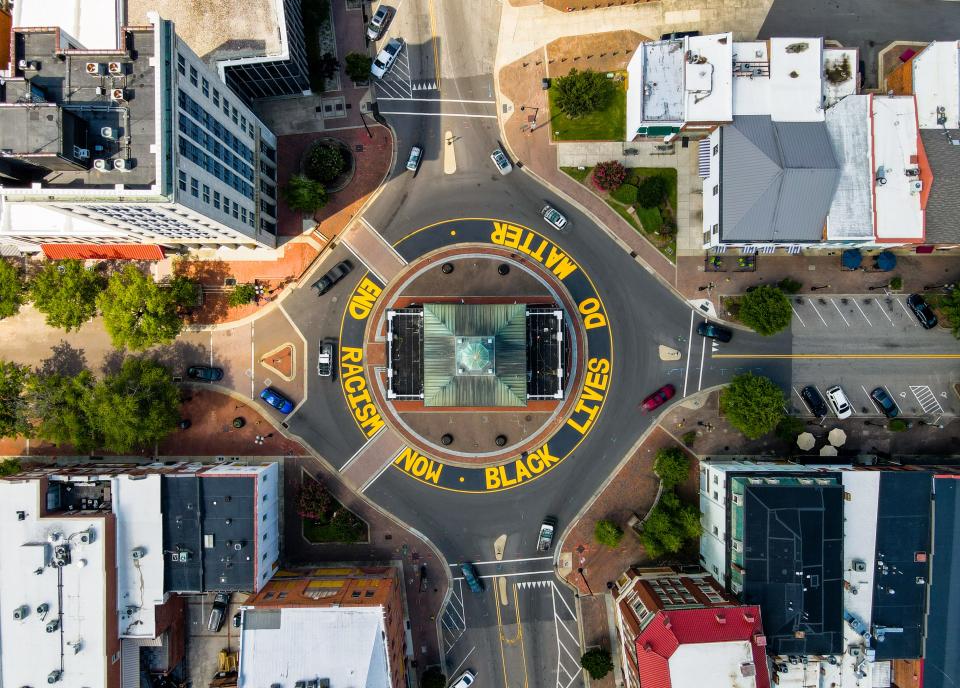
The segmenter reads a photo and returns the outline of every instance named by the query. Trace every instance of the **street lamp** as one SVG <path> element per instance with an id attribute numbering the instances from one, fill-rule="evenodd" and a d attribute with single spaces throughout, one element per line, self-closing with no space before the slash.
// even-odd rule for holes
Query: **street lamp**
<path id="1" fill-rule="evenodd" d="M 576 570 L 581 577 L 586 585 L 587 588 L 590 595 L 594 595 L 587 579 L 584 574 L 584 570 L 581 566 Z"/>

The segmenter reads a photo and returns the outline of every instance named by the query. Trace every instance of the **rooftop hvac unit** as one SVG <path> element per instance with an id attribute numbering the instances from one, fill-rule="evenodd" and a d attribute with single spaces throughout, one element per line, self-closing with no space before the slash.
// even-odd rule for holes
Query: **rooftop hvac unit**
<path id="1" fill-rule="evenodd" d="M 47 633 L 53 633 L 58 630 L 60 625 L 59 618 L 55 618 L 46 624 L 45 629 Z"/>
<path id="2" fill-rule="evenodd" d="M 107 89 L 103 87 L 96 87 L 95 92 L 97 96 L 105 96 L 107 93 Z"/>
<path id="3" fill-rule="evenodd" d="M 90 158 L 90 153 L 89 149 L 79 147 L 74 145 L 73 150 L 73 156 L 78 159 L 83 160 Z"/>
<path id="4" fill-rule="evenodd" d="M 105 159 L 94 159 L 94 167 L 96 171 L 104 172 L 109 170 L 108 161 Z"/>
<path id="5" fill-rule="evenodd" d="M 55 567 L 62 567 L 68 565 L 71 561 L 69 545 L 64 544 L 54 545 L 52 564 Z"/>
<path id="6" fill-rule="evenodd" d="M 88 528 L 87 530 L 81 532 L 79 536 L 79 541 L 83 544 L 89 544 L 93 542 L 94 538 L 94 532 L 92 528 Z"/>
<path id="7" fill-rule="evenodd" d="M 60 681 L 62 676 L 62 671 L 58 669 L 54 669 L 48 674 L 47 681 L 48 684 L 52 684 L 56 683 Z"/>
<path id="8" fill-rule="evenodd" d="M 857 559 L 852 560 L 852 567 L 853 571 L 858 572 L 866 572 L 866 564 L 863 560 Z"/>
<path id="9" fill-rule="evenodd" d="M 99 63 L 92 62 L 88 62 L 85 66 L 85 70 L 88 75 L 97 76 L 102 75 L 103 71 L 103 65 Z"/>
<path id="10" fill-rule="evenodd" d="M 146 551 L 144 547 L 136 547 L 131 550 L 131 556 L 134 560 L 138 560 L 142 559 L 145 555 Z"/>
<path id="11" fill-rule="evenodd" d="M 126 101 L 124 89 L 120 88 L 116 88 L 111 90 L 110 94 L 111 100 L 116 101 Z"/>
<path id="12" fill-rule="evenodd" d="M 115 130 L 111 127 L 102 127 L 100 131 L 103 138 L 111 140 L 115 138 Z"/>
<path id="13" fill-rule="evenodd" d="M 910 184 L 910 189 L 911 193 L 917 193 L 921 192 L 923 188 L 923 184 L 922 180 L 913 180 L 909 182 Z"/>
<path id="14" fill-rule="evenodd" d="M 110 62 L 108 65 L 108 70 L 111 75 L 120 75 L 124 74 L 125 68 L 124 63 L 118 62 Z"/>
<path id="15" fill-rule="evenodd" d="M 742 496 L 739 494 L 733 494 L 732 496 L 732 500 L 734 504 L 738 505 L 742 505 L 743 501 Z"/>
<path id="16" fill-rule="evenodd" d="M 28 616 L 29 612 L 29 607 L 26 605 L 21 605 L 15 609 L 13 615 L 15 620 L 22 620 Z"/>
<path id="17" fill-rule="evenodd" d="M 121 171 L 128 171 L 131 169 L 132 165 L 131 161 L 126 159 L 120 158 L 114 159 L 114 169 Z"/>
<path id="18" fill-rule="evenodd" d="M 40 69 L 40 63 L 36 61 L 29 61 L 25 59 L 19 59 L 18 62 L 18 67 L 21 71 L 26 70 L 31 70 L 36 71 Z"/>

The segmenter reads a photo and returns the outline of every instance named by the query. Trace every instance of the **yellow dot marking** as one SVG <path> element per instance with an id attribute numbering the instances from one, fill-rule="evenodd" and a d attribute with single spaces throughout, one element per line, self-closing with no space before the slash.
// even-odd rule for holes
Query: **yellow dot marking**
<path id="1" fill-rule="evenodd" d="M 455 236 L 456 234 L 456 230 L 451 230 L 450 233 L 451 236 Z"/>
<path id="2" fill-rule="evenodd" d="M 459 477 L 459 482 L 464 482 L 465 478 L 462 476 Z"/>

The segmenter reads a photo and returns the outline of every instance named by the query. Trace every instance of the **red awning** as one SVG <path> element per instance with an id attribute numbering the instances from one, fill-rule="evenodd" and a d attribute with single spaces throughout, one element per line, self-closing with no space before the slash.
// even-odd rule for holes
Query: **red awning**
<path id="1" fill-rule="evenodd" d="M 53 244 L 40 244 L 46 257 L 51 260 L 70 259 L 84 260 L 88 259 L 109 260 L 161 260 L 165 257 L 162 249 L 159 245 L 139 244 L 78 244 L 57 243 Z"/>

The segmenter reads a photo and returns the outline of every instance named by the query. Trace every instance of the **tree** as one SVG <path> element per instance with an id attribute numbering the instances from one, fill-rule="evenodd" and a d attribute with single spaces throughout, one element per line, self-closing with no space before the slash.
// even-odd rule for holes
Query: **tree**
<path id="1" fill-rule="evenodd" d="M 10 317 L 16 314 L 22 304 L 25 289 L 20 272 L 16 267 L 6 260 L 0 259 L 0 319 Z"/>
<path id="2" fill-rule="evenodd" d="M 668 186 L 666 180 L 657 174 L 644 179 L 638 186 L 637 201 L 641 207 L 648 208 L 655 208 L 661 205 L 668 192 Z"/>
<path id="3" fill-rule="evenodd" d="M 778 288 L 786 294 L 798 294 L 802 287 L 802 283 L 790 277 L 785 277 L 777 284 Z"/>
<path id="4" fill-rule="evenodd" d="M 420 684 L 421 688 L 446 688 L 447 683 L 446 678 L 439 666 L 434 665 L 427 668 L 422 675 Z"/>
<path id="5" fill-rule="evenodd" d="M 720 409 L 732 426 L 737 429 L 749 439 L 757 439 L 773 430 L 784 415 L 784 397 L 782 391 L 770 379 L 747 372 L 734 377 L 729 385 L 720 392 Z"/>
<path id="6" fill-rule="evenodd" d="M 0 361 L 0 437 L 15 437 L 29 434 L 30 428 L 27 411 L 27 401 L 24 391 L 29 372 L 26 367 L 13 362 Z"/>
<path id="7" fill-rule="evenodd" d="M 180 394 L 167 369 L 159 363 L 143 358 L 131 357 L 124 360 L 119 371 L 106 377 L 94 386 L 88 406 L 88 412 L 95 430 L 103 439 L 103 446 L 110 451 L 122 454 L 139 448 L 150 447 L 162 440 L 175 429 L 180 420 Z"/>
<path id="8" fill-rule="evenodd" d="M 309 152 L 305 165 L 305 173 L 308 178 L 327 184 L 336 179 L 345 169 L 346 162 L 339 146 L 328 144 L 320 144 L 314 146 Z"/>
<path id="9" fill-rule="evenodd" d="M 589 650 L 582 656 L 580 661 L 581 665 L 589 674 L 591 679 L 598 680 L 605 676 L 613 670 L 613 664 L 610 652 L 602 648 L 594 648 Z"/>
<path id="10" fill-rule="evenodd" d="M 780 289 L 767 285 L 762 285 L 742 296 L 740 302 L 739 317 L 742 322 L 756 330 L 761 335 L 770 336 L 788 327 L 792 319 L 792 308 L 789 300 Z"/>
<path id="11" fill-rule="evenodd" d="M 313 479 L 304 478 L 297 496 L 297 512 L 298 516 L 315 520 L 324 520 L 329 518 L 333 502 L 332 496 L 325 486 Z"/>
<path id="12" fill-rule="evenodd" d="M 618 546 L 624 534 L 621 528 L 612 521 L 604 519 L 596 521 L 594 535 L 597 542 L 610 547 L 614 547 Z"/>
<path id="13" fill-rule="evenodd" d="M 368 80 L 371 74 L 372 58 L 367 55 L 360 53 L 348 53 L 345 58 L 345 69 L 346 73 L 351 80 L 356 83 L 364 82 Z"/>
<path id="14" fill-rule="evenodd" d="M 679 552 L 688 540 L 698 537 L 701 531 L 699 510 L 695 507 L 681 502 L 674 490 L 662 492 L 660 499 L 643 524 L 641 542 L 651 557 L 660 558 L 666 555 Z"/>
<path id="15" fill-rule="evenodd" d="M 623 183 L 627 175 L 626 169 L 619 161 L 609 161 L 607 162 L 601 162 L 596 165 L 591 176 L 591 180 L 595 187 L 601 190 L 608 191 L 614 191 Z"/>
<path id="16" fill-rule="evenodd" d="M 335 56 L 331 53 L 328 52 L 321 55 L 317 63 L 317 70 L 319 77 L 323 79 L 325 82 L 331 80 L 335 75 L 339 67 L 339 63 Z"/>
<path id="17" fill-rule="evenodd" d="M 169 289 L 162 288 L 149 276 L 130 264 L 111 276 L 105 290 L 98 295 L 97 304 L 104 317 L 104 325 L 111 337 L 114 346 L 142 350 L 156 344 L 166 344 L 172 342 L 182 329 L 182 322 L 177 312 L 177 295 Z"/>
<path id="18" fill-rule="evenodd" d="M 803 432 L 805 428 L 805 422 L 793 416 L 785 415 L 778 423 L 775 430 L 777 437 L 783 441 L 789 443 L 795 442 L 799 434 Z"/>
<path id="19" fill-rule="evenodd" d="M 960 339 L 960 289 L 954 288 L 941 298 L 938 309 L 942 317 L 949 323 L 952 333 L 956 338 Z"/>
<path id="20" fill-rule="evenodd" d="M 301 175 L 294 175 L 282 191 L 283 197 L 289 208 L 294 211 L 311 214 L 324 206 L 327 202 L 326 192 L 322 183 Z"/>
<path id="21" fill-rule="evenodd" d="M 9 476 L 21 472 L 21 465 L 19 459 L 13 458 L 0 461 L 0 476 Z"/>
<path id="22" fill-rule="evenodd" d="M 665 447 L 657 451 L 654 463 L 654 472 L 660 479 L 665 489 L 671 489 L 685 482 L 689 475 L 690 461 L 688 455 L 678 447 Z"/>
<path id="23" fill-rule="evenodd" d="M 59 445 L 71 445 L 78 453 L 88 453 L 98 448 L 101 442 L 89 414 L 91 397 L 95 381 L 89 371 L 83 370 L 79 374 L 70 376 L 58 374 L 32 374 L 27 383 L 27 394 L 30 404 L 30 416 L 35 436 Z"/>
<path id="24" fill-rule="evenodd" d="M 232 307 L 238 307 L 249 303 L 255 299 L 257 295 L 255 285 L 246 283 L 248 284 L 238 284 L 228 297 L 228 304 Z"/>
<path id="25" fill-rule="evenodd" d="M 169 290 L 172 295 L 177 306 L 181 308 L 190 308 L 198 305 L 202 287 L 198 282 L 183 275 L 176 275 L 169 281 Z"/>
<path id="26" fill-rule="evenodd" d="M 615 87 L 611 80 L 607 79 L 606 75 L 588 70 L 581 72 L 573 68 L 568 75 L 556 78 L 553 85 L 554 102 L 558 109 L 570 118 L 575 118 L 606 108 L 613 98 Z"/>
<path id="27" fill-rule="evenodd" d="M 34 304 L 39 311 L 45 314 L 47 324 L 70 331 L 78 328 L 85 322 L 93 318 L 97 311 L 96 298 L 105 286 L 105 281 L 101 275 L 93 269 L 87 269 L 81 261 L 70 259 L 46 263 L 33 279 L 30 288 L 30 294 Z"/>

